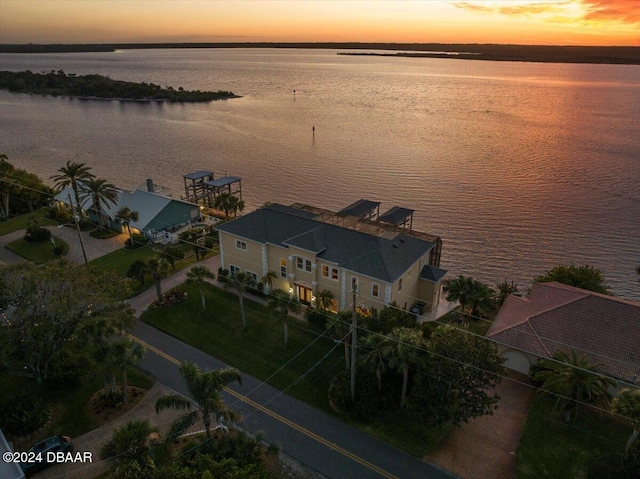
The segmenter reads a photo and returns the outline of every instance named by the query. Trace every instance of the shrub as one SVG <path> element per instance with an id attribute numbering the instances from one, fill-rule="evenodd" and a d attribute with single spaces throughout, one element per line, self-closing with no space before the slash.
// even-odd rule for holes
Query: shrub
<path id="1" fill-rule="evenodd" d="M 45 216 L 50 219 L 60 224 L 65 224 L 73 222 L 73 217 L 71 213 L 63 209 L 53 208 L 49 208 Z"/>
<path id="2" fill-rule="evenodd" d="M 136 233 L 135 233 L 126 241 L 125 246 L 125 248 L 130 249 L 136 249 L 147 244 L 147 239 L 144 235 Z"/>
<path id="3" fill-rule="evenodd" d="M 358 421 L 365 422 L 373 418 L 393 404 L 393 399 L 380 393 L 377 388 L 377 380 L 374 374 L 358 367 L 356 375 L 356 382 L 355 401 L 352 402 L 350 388 L 350 371 L 343 371 L 338 374 L 331 380 L 329 388 L 329 399 L 332 405 L 339 410 L 345 413 L 350 417 Z"/>
<path id="4" fill-rule="evenodd" d="M 46 382 L 48 387 L 52 389 L 61 389 L 75 387 L 80 385 L 91 369 L 90 365 L 91 361 L 88 355 L 83 352 L 76 352 L 64 349 L 54 355 L 51 362 Z"/>
<path id="5" fill-rule="evenodd" d="M 229 270 L 219 268 L 218 273 L 218 281 L 221 283 L 228 283 L 229 273 L 230 275 Z"/>
<path id="6" fill-rule="evenodd" d="M 56 245 L 53 249 L 53 254 L 55 258 L 58 258 L 67 254 L 68 252 L 68 245 L 64 244 L 60 244 Z"/>
<path id="7" fill-rule="evenodd" d="M 37 225 L 31 225 L 26 229 L 26 233 L 23 239 L 27 242 L 34 243 L 40 243 L 45 242 L 50 240 L 52 235 L 48 229 L 41 227 Z"/>
<path id="8" fill-rule="evenodd" d="M 133 261 L 129 267 L 127 271 L 126 276 L 129 278 L 139 280 L 140 284 L 144 283 L 145 278 L 148 271 L 147 264 L 142 260 L 138 259 Z"/>
<path id="9" fill-rule="evenodd" d="M 314 308 L 308 308 L 305 315 L 307 320 L 309 323 L 318 327 L 323 330 L 325 330 L 327 326 L 327 316 L 329 313 L 325 311 L 320 311 Z"/>
<path id="10" fill-rule="evenodd" d="M 43 426 L 46 422 L 49 412 L 45 409 L 43 401 L 36 396 L 24 393 L 7 399 L 0 407 L 0 423 L 5 433 L 20 436 L 34 432 Z"/>

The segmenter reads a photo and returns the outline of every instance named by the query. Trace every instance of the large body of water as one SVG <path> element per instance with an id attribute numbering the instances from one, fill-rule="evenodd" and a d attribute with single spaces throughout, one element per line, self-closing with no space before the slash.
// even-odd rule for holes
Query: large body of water
<path id="1" fill-rule="evenodd" d="M 532 278 L 557 264 L 588 263 L 604 270 L 613 293 L 640 300 L 640 284 L 634 269 L 640 264 L 640 66 L 549 64 L 427 59 L 340 56 L 329 50 L 214 49 L 210 50 L 148 50 L 84 54 L 0 55 L 0 69 L 41 71 L 54 69 L 81 74 L 97 73 L 124 80 L 149 82 L 190 89 L 231 90 L 244 98 L 205 104 L 166 104 L 79 100 L 0 92 L 0 151 L 13 163 L 47 178 L 68 160 L 86 162 L 100 176 L 122 187 L 133 189 L 150 176 L 178 197 L 183 193 L 182 174 L 201 169 L 243 176 L 243 197 L 250 209 L 267 202 L 301 202 L 337 210 L 360 198 L 382 201 L 381 210 L 397 205 L 415 209 L 414 227 L 443 237 L 442 267 L 456 274 L 466 274 L 494 284 L 506 278 L 527 287 Z"/>

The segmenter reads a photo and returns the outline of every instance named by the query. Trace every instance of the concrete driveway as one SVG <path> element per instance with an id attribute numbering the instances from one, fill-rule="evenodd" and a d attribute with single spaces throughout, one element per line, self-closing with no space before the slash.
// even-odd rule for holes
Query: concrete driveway
<path id="1" fill-rule="evenodd" d="M 509 378 L 504 380 L 495 390 L 501 398 L 494 415 L 480 417 L 459 428 L 454 429 L 435 451 L 424 459 L 464 479 L 516 479 L 515 454 L 527 417 L 530 402 L 535 390 L 529 386 L 530 382 L 527 376 L 514 372 L 509 372 Z"/>

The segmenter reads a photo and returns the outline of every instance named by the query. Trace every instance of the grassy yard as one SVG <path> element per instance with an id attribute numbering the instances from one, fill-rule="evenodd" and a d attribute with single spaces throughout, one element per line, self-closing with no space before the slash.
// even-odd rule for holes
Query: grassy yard
<path id="1" fill-rule="evenodd" d="M 41 226 L 56 225 L 56 222 L 45 218 L 47 210 L 46 208 L 42 208 L 31 213 L 27 213 L 9 220 L 4 221 L 0 221 L 0 236 L 22 229 L 26 229 L 29 225 L 29 223 L 32 219 L 36 219 Z"/>
<path id="2" fill-rule="evenodd" d="M 54 236 L 51 236 L 55 243 L 54 245 L 50 241 L 35 243 L 26 242 L 23 238 L 14 241 L 7 244 L 6 248 L 24 258 L 37 264 L 41 264 L 54 259 L 53 250 L 55 246 L 63 246 L 66 252 L 68 249 L 68 245 L 62 240 Z"/>
<path id="3" fill-rule="evenodd" d="M 105 271 L 116 275 L 125 278 L 130 265 L 136 260 L 147 261 L 152 258 L 158 257 L 160 253 L 158 248 L 157 249 L 150 245 L 131 250 L 122 248 L 95 259 L 89 264 L 95 266 L 101 271 Z M 185 258 L 175 262 L 175 271 L 190 267 L 196 263 L 195 256 L 190 246 L 182 244 L 179 246 L 185 254 Z M 137 281 L 133 283 L 132 297 L 144 291 L 153 285 L 152 279 L 148 276 L 146 280 L 142 285 Z"/>
<path id="4" fill-rule="evenodd" d="M 287 388 L 332 350 L 328 357 L 321 362 L 301 381 L 286 391 L 310 404 L 327 411 L 331 411 L 327 398 L 328 381 L 343 367 L 342 349 L 329 338 L 319 338 L 319 332 L 307 324 L 294 320 L 289 321 L 289 348 L 285 351 L 283 347 L 283 330 L 282 323 L 271 317 L 264 306 L 245 299 L 247 330 L 242 329 L 237 295 L 212 286 L 206 290 L 207 308 L 205 313 L 200 313 L 200 294 L 198 289 L 185 286 L 189 294 L 189 300 L 166 309 L 148 311 L 141 317 L 144 321 L 249 374 L 263 380 L 270 378 L 268 382 L 279 389 Z M 315 343 L 303 352 L 284 368 L 277 370 L 317 339 Z"/>
<path id="5" fill-rule="evenodd" d="M 96 419 L 90 416 L 88 408 L 88 402 L 92 395 L 102 388 L 103 382 L 99 373 L 87 379 L 80 387 L 61 390 L 52 390 L 30 378 L 12 376 L 5 373 L 0 373 L 0 382 L 1 400 L 23 393 L 40 397 L 52 411 L 52 419 L 43 429 L 21 442 L 12 437 L 17 451 L 28 447 L 41 440 L 56 434 L 62 434 L 76 437 L 102 425 Z M 128 371 L 128 385 L 149 389 L 154 382 L 135 368 Z"/>
<path id="6" fill-rule="evenodd" d="M 334 375 L 344 369 L 343 345 L 337 345 L 329 338 L 319 337 L 320 331 L 307 323 L 292 319 L 289 322 L 289 350 L 283 351 L 283 330 L 282 323 L 270 317 L 266 307 L 245 299 L 245 308 L 247 319 L 247 330 L 242 332 L 238 296 L 210 285 L 206 289 L 207 311 L 200 313 L 200 294 L 198 289 L 184 285 L 189 295 L 189 300 L 163 310 L 149 310 L 141 316 L 144 321 L 173 336 L 261 380 L 266 380 L 270 384 L 313 406 L 332 414 L 337 415 L 328 403 L 327 393 L 329 382 Z M 414 419 L 404 417 L 399 413 L 390 413 L 365 425 L 349 421 L 355 426 L 417 457 L 423 458 L 447 433 L 449 429 L 439 430 L 431 429 Z M 278 369 L 317 339 L 313 344 L 284 368 Z"/>
<path id="7" fill-rule="evenodd" d="M 517 479 L 571 478 L 576 479 L 587 479 L 588 462 L 606 454 L 619 454 L 623 452 L 631 430 L 595 413 L 580 409 L 577 420 L 567 424 L 560 420 L 558 412 L 553 409 L 553 399 L 536 395 L 531 404 L 528 419 L 516 453 Z"/>

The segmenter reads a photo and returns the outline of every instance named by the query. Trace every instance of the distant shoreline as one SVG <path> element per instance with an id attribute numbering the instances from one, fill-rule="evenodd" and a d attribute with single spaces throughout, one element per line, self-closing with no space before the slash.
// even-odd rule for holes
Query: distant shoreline
<path id="1" fill-rule="evenodd" d="M 152 83 L 138 83 L 115 80 L 98 74 L 86 75 L 67 74 L 62 70 L 52 72 L 35 73 L 28 71 L 18 72 L 0 71 L 0 89 L 5 89 L 11 92 L 70 97 L 88 100 L 109 100 L 151 102 L 173 102 L 177 103 L 200 102 L 207 102 L 240 97 L 229 91 L 191 91 L 181 88 L 175 89 L 171 87 L 163 88 Z"/>
<path id="2" fill-rule="evenodd" d="M 4 44 L 0 45 L 0 53 L 70 53 L 93 52 L 114 52 L 118 50 L 143 49 L 222 48 L 330 49 L 345 50 L 384 50 L 397 53 L 383 53 L 339 52 L 344 55 L 366 55 L 408 57 L 449 58 L 472 60 L 512 61 L 531 62 L 613 64 L 640 65 L 640 47 L 628 46 L 561 46 L 527 45 L 472 44 L 408 43 L 326 43 L 279 43 L 257 42 L 255 43 L 139 43 L 105 44 L 62 44 L 40 45 L 36 44 L 16 45 Z"/>

